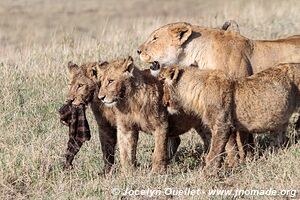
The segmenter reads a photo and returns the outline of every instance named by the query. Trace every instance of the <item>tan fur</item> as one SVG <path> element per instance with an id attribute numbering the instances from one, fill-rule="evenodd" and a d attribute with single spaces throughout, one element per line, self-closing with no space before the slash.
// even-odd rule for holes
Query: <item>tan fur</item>
<path id="1" fill-rule="evenodd" d="M 132 169 L 136 163 L 136 150 L 139 130 L 153 134 L 155 141 L 155 147 L 153 155 L 152 170 L 154 172 L 160 172 L 166 170 L 167 158 L 167 133 L 168 123 L 167 114 L 161 102 L 162 94 L 162 88 L 158 81 L 150 75 L 146 75 L 135 66 L 131 57 L 127 59 L 120 59 L 109 63 L 109 66 L 100 80 L 101 84 L 98 96 L 107 106 L 112 106 L 116 108 L 117 135 L 120 152 L 120 158 L 122 169 Z"/>
<path id="2" fill-rule="evenodd" d="M 103 102 L 107 102 L 109 106 L 112 104 L 116 107 L 117 113 L 118 140 L 120 150 L 121 162 L 123 168 L 126 166 L 132 168 L 136 162 L 136 153 L 137 135 L 139 130 L 153 134 L 155 138 L 155 148 L 153 156 L 153 171 L 159 171 L 165 168 L 166 161 L 165 148 L 165 136 L 169 138 L 170 147 L 169 151 L 170 158 L 175 153 L 180 141 L 179 135 L 187 132 L 193 128 L 199 133 L 204 142 L 205 149 L 207 149 L 210 141 L 210 134 L 208 130 L 204 128 L 202 122 L 195 115 L 182 113 L 168 116 L 162 102 L 162 83 L 152 76 L 149 69 L 142 71 L 135 67 L 131 58 L 127 59 L 120 59 L 110 62 L 104 76 L 100 80 L 101 87 L 98 96 Z"/>
<path id="3" fill-rule="evenodd" d="M 227 73 L 232 77 L 241 77 L 248 76 L 268 68 L 276 64 L 283 63 L 295 63 L 300 62 L 300 36 L 294 36 L 284 39 L 268 41 L 262 40 L 251 40 L 239 34 L 236 30 L 237 23 L 233 21 L 229 21 L 223 25 L 223 29 L 215 29 L 202 27 L 183 22 L 173 23 L 163 26 L 153 32 L 149 37 L 139 48 L 140 57 L 142 61 L 150 63 L 156 61 L 163 65 L 178 64 L 181 66 L 189 66 L 196 62 L 200 69 L 219 69 Z"/>
<path id="4" fill-rule="evenodd" d="M 189 124 L 191 123 L 190 119 L 186 117 L 192 115 L 194 121 L 198 120 L 198 124 L 201 120 L 202 128 L 198 133 L 202 131 L 201 136 L 203 138 L 207 138 L 205 150 L 208 150 L 210 142 L 211 135 L 210 130 L 203 126 L 202 119 L 194 113 L 181 108 L 176 95 L 173 94 L 174 90 L 170 90 L 169 84 L 165 83 L 163 89 L 164 93 L 163 98 L 163 102 L 171 116 L 181 116 L 184 122 L 183 124 Z M 245 153 L 250 153 L 251 151 L 246 152 L 242 151 L 239 151 L 238 147 L 248 148 L 247 144 L 248 138 L 248 134 L 240 134 L 236 135 L 232 135 L 226 145 L 226 151 L 227 155 L 226 159 L 226 163 L 230 167 L 234 167 L 240 162 L 244 162 L 245 157 L 246 157 Z M 170 76 L 170 71 L 166 68 L 161 70 L 158 78 L 163 81 L 165 76 Z M 173 74 L 173 76 L 178 76 L 178 74 Z M 238 138 L 240 137 L 247 137 L 245 138 Z M 244 147 L 242 146 L 247 145 Z M 176 72 L 179 73 L 179 71 Z"/>
<path id="5" fill-rule="evenodd" d="M 99 84 L 98 81 L 101 77 L 110 63 L 104 62 L 101 63 L 97 62 L 91 62 L 80 65 L 82 66 L 71 63 L 68 65 L 70 75 L 70 79 L 68 99 L 73 101 L 73 104 L 79 105 L 80 104 L 90 104 L 92 110 L 98 125 L 100 141 L 105 165 L 104 172 L 109 173 L 114 163 L 115 148 L 117 139 L 116 136 L 116 122 L 114 109 L 106 107 L 97 97 L 98 89 Z M 208 130 L 204 129 L 202 123 L 192 115 L 182 114 L 169 116 L 168 119 L 170 125 L 168 129 L 168 159 L 172 158 L 180 143 L 180 138 L 177 136 L 189 131 L 189 130 L 193 128 L 199 133 L 204 143 L 204 149 L 207 150 L 209 145 L 210 137 Z M 143 70 L 142 73 L 146 76 L 150 76 L 150 70 Z M 78 88 L 79 84 L 82 86 Z"/>
<path id="6" fill-rule="evenodd" d="M 104 169 L 104 173 L 109 173 L 114 163 L 114 155 L 117 138 L 116 137 L 116 124 L 115 115 L 113 109 L 105 107 L 101 101 L 97 97 L 97 88 L 96 82 L 100 75 L 98 68 L 102 68 L 106 63 L 91 62 L 84 64 L 79 67 L 78 65 L 69 62 L 70 84 L 68 98 L 73 104 L 77 105 L 82 104 L 86 104 L 86 106 L 89 102 L 98 125 L 99 134 L 103 156 L 103 158 L 105 165 Z"/>
<path id="7" fill-rule="evenodd" d="M 203 123 L 211 129 L 212 135 L 212 139 L 210 151 L 206 159 L 207 164 L 206 169 L 220 167 L 221 162 L 220 155 L 224 154 L 224 149 L 230 135 L 236 131 L 240 131 L 252 133 L 263 133 L 268 131 L 272 132 L 279 130 L 286 129 L 290 117 L 298 106 L 300 83 L 300 64 L 282 64 L 269 69 L 247 78 L 243 78 L 236 81 L 232 80 L 222 72 L 217 70 L 201 70 L 190 68 L 179 69 L 173 67 L 165 70 L 161 76 L 165 78 L 165 83 L 169 88 L 171 97 L 176 103 L 177 107 L 196 114 L 201 117 Z"/>
<path id="8" fill-rule="evenodd" d="M 238 24 L 232 20 L 224 23 L 222 29 L 215 29 L 202 27 L 183 22 L 173 23 L 163 26 L 154 31 L 144 43 L 140 46 L 138 51 L 142 61 L 150 63 L 156 60 L 163 65 L 178 64 L 181 66 L 189 66 L 196 63 L 200 69 L 218 69 L 223 71 L 232 77 L 236 78 L 248 76 L 280 63 L 296 63 L 300 62 L 300 36 L 294 36 L 283 39 L 273 40 L 251 40 L 239 34 Z M 247 154 L 240 145 L 240 158 Z M 246 138 L 250 137 L 250 144 L 253 139 L 251 136 L 238 136 L 238 138 Z M 282 133 L 278 133 L 277 136 L 282 138 Z M 279 142 L 278 147 L 284 142 Z M 242 144 L 239 140 L 237 144 Z"/>

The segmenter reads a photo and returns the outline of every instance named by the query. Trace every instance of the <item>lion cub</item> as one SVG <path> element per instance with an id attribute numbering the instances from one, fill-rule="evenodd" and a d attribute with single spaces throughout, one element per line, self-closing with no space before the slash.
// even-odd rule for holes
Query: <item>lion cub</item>
<path id="1" fill-rule="evenodd" d="M 264 133 L 269 131 L 273 133 L 287 128 L 288 122 L 291 115 L 297 109 L 299 100 L 300 78 L 300 64 L 281 64 L 261 72 L 250 77 L 233 81 L 223 73 L 217 70 L 202 70 L 191 68 L 183 68 L 171 67 L 162 72 L 161 76 L 164 80 L 165 86 L 168 87 L 168 94 L 173 100 L 172 109 L 181 108 L 188 112 L 194 113 L 201 117 L 203 123 L 209 127 L 212 133 L 212 138 L 210 150 L 206 158 L 206 169 L 212 168 L 213 169 L 219 168 L 221 164 L 221 155 L 223 155 L 225 146 L 231 134 L 238 131 L 253 133 Z"/>
<path id="2" fill-rule="evenodd" d="M 114 107 L 116 113 L 117 133 L 118 143 L 120 151 L 120 161 L 123 170 L 127 168 L 130 170 L 136 165 L 136 152 L 139 130 L 153 134 L 155 139 L 155 146 L 152 161 L 152 172 L 160 172 L 166 170 L 167 158 L 167 145 L 168 115 L 162 103 L 162 87 L 159 81 L 150 75 L 145 74 L 135 66 L 131 57 L 125 59 L 120 59 L 109 63 L 102 77 L 100 77 L 100 82 L 101 86 L 99 90 L 98 97 L 107 107 Z"/>
<path id="3" fill-rule="evenodd" d="M 105 163 L 104 169 L 104 173 L 109 173 L 111 170 L 114 163 L 114 157 L 116 142 L 117 141 L 116 134 L 116 127 L 115 116 L 114 112 L 111 108 L 105 107 L 101 101 L 93 94 L 97 93 L 97 83 L 96 85 L 97 78 L 102 75 L 96 70 L 105 66 L 106 62 L 101 63 L 97 62 L 93 62 L 84 64 L 80 66 L 70 62 L 68 65 L 68 68 L 70 76 L 69 89 L 68 100 L 72 101 L 72 104 L 77 105 L 82 104 L 86 105 L 90 104 L 93 113 L 98 124 L 99 134 L 104 163 Z M 75 155 L 77 154 L 82 144 L 75 144 L 75 146 L 70 147 L 73 152 L 67 152 L 67 154 L 72 154 L 71 162 L 65 165 L 71 165 Z"/>

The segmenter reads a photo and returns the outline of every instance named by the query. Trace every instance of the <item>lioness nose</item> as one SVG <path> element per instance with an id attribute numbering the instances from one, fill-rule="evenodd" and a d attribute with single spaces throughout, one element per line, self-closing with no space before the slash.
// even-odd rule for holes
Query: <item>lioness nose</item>
<path id="1" fill-rule="evenodd" d="M 140 56 L 141 53 L 141 50 L 139 49 L 138 48 L 137 52 Z"/>
<path id="2" fill-rule="evenodd" d="M 99 95 L 98 97 L 101 101 L 105 101 L 104 100 L 106 96 Z"/>

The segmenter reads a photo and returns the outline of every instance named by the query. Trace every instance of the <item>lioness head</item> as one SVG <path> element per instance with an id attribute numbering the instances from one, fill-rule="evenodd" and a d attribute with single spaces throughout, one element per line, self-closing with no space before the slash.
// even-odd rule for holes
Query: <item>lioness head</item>
<path id="1" fill-rule="evenodd" d="M 68 98 L 67 99 L 72 102 L 73 105 L 86 104 L 90 102 L 93 97 L 96 86 L 95 82 L 97 77 L 97 74 L 96 67 L 98 64 L 97 62 L 93 63 L 89 63 L 81 66 L 80 67 L 76 64 L 69 62 L 68 65 L 68 69 L 70 77 L 69 86 Z"/>
<path id="2" fill-rule="evenodd" d="M 140 56 L 140 59 L 144 62 L 150 63 L 156 61 L 162 64 L 168 64 L 170 65 L 178 63 L 178 58 L 182 52 L 182 47 L 184 43 L 188 40 L 192 33 L 192 27 L 189 23 L 181 22 L 177 22 L 179 23 L 174 23 L 166 25 L 154 31 L 146 41 L 141 45 L 137 51 Z"/>
<path id="3" fill-rule="evenodd" d="M 105 105 L 110 107 L 115 105 L 121 100 L 122 100 L 130 89 L 130 83 L 131 79 L 133 76 L 134 65 L 132 57 L 128 57 L 127 59 L 121 59 L 113 61 L 108 64 L 106 69 L 103 74 L 103 76 L 99 79 L 101 85 L 99 90 L 98 97 Z"/>
<path id="4" fill-rule="evenodd" d="M 179 102 L 176 94 L 174 90 L 175 86 L 176 88 L 176 83 L 178 79 L 179 74 L 179 70 L 178 67 L 174 66 L 173 67 L 169 67 L 161 69 L 158 79 L 163 83 L 163 102 L 164 106 L 166 106 L 169 113 L 172 114 L 177 114 L 180 109 Z"/>
<path id="5" fill-rule="evenodd" d="M 157 61 L 163 66 L 168 65 L 178 64 L 186 58 L 192 59 L 185 63 L 187 66 L 197 60 L 192 60 L 195 55 L 193 54 L 198 54 L 199 49 L 203 44 L 196 41 L 193 43 L 194 39 L 202 36 L 197 27 L 185 22 L 178 22 L 169 24 L 168 24 L 159 28 L 150 34 L 149 38 L 138 48 L 137 52 L 143 62 L 150 63 Z M 225 22 L 220 31 L 235 32 L 239 33 L 239 28 L 237 22 L 231 20 Z M 190 50 L 187 53 L 186 47 L 190 44 Z"/>

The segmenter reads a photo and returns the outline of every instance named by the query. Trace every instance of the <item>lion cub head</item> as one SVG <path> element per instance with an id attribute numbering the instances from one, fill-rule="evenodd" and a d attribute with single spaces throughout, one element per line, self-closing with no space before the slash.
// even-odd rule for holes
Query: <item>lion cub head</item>
<path id="1" fill-rule="evenodd" d="M 189 23 L 181 22 L 177 22 L 179 23 L 174 23 L 166 25 L 154 31 L 146 41 L 141 45 L 137 51 L 140 56 L 140 59 L 144 62 L 150 63 L 156 61 L 162 64 L 168 64 L 170 65 L 178 63 L 178 59 L 182 51 L 182 47 L 187 40 L 188 40 L 192 33 L 192 27 Z"/>
<path id="2" fill-rule="evenodd" d="M 106 69 L 103 74 L 104 75 L 99 78 L 101 86 L 99 90 L 98 97 L 105 105 L 109 107 L 114 106 L 121 100 L 130 92 L 130 85 L 133 75 L 133 71 L 135 67 L 133 61 L 132 57 L 128 57 L 127 59 L 121 59 L 113 61 L 108 64 Z"/>
<path id="3" fill-rule="evenodd" d="M 96 87 L 97 73 L 97 66 L 100 64 L 97 62 L 89 63 L 79 66 L 78 65 L 71 62 L 69 62 L 68 65 L 68 69 L 70 77 L 69 84 L 68 100 L 71 101 L 73 105 L 88 104 L 92 99 L 93 98 Z"/>
<path id="4" fill-rule="evenodd" d="M 178 99 L 178 98 L 175 92 L 175 88 L 177 84 L 178 78 L 179 80 L 179 75 L 180 71 L 178 67 L 176 66 L 171 66 L 173 67 L 162 68 L 159 75 L 158 79 L 163 83 L 163 103 L 165 107 L 167 107 L 168 112 L 171 114 L 176 114 L 178 113 L 180 109 L 180 105 Z"/>

